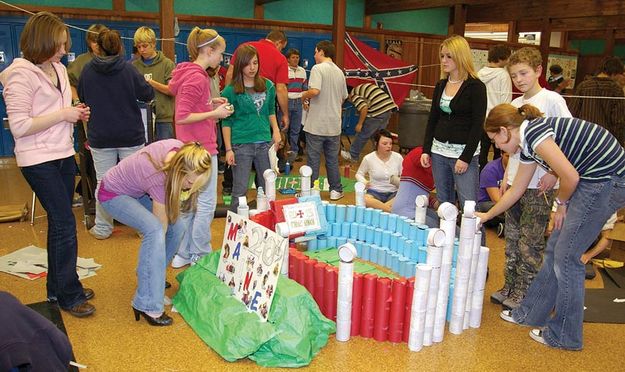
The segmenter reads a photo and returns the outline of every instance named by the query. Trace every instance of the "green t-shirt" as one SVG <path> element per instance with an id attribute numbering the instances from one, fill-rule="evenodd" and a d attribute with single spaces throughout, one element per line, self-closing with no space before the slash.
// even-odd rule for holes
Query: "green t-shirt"
<path id="1" fill-rule="evenodd" d="M 271 141 L 271 127 L 269 119 L 269 115 L 275 115 L 276 111 L 275 103 L 276 99 L 275 87 L 271 81 L 265 79 L 267 88 L 264 95 L 260 93 L 254 94 L 245 93 L 235 94 L 233 85 L 228 85 L 222 93 L 222 97 L 227 98 L 230 103 L 234 106 L 234 113 L 227 118 L 222 120 L 222 125 L 231 128 L 231 144 L 245 144 Z"/>
<path id="2" fill-rule="evenodd" d="M 151 79 L 163 84 L 168 84 L 171 79 L 173 71 L 175 67 L 174 63 L 160 51 L 157 51 L 157 55 L 153 59 L 151 64 L 145 64 L 141 57 L 132 62 L 132 63 L 142 75 L 151 74 Z M 155 94 L 156 116 L 156 121 L 161 122 L 172 123 L 173 121 L 174 103 L 174 97 L 162 93 L 155 89 L 154 90 Z"/>

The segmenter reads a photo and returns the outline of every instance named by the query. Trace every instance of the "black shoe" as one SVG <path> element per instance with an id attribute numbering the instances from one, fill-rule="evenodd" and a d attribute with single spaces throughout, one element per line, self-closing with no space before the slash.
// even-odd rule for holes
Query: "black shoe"
<path id="1" fill-rule="evenodd" d="M 67 309 L 63 309 L 63 310 L 68 312 L 72 315 L 80 318 L 85 317 L 92 315 L 95 311 L 95 307 L 91 304 L 86 301 L 80 304 L 79 304 Z"/>
<path id="2" fill-rule="evenodd" d="M 232 188 L 230 187 L 224 187 L 222 190 L 222 195 L 232 195 Z"/>
<path id="3" fill-rule="evenodd" d="M 218 174 L 223 174 L 225 170 L 225 168 L 226 166 L 224 162 L 218 162 Z"/>
<path id="4" fill-rule="evenodd" d="M 136 309 L 132 307 L 136 321 L 140 321 L 140 316 L 143 316 L 148 323 L 153 326 L 168 326 L 173 323 L 173 319 L 163 312 L 158 318 L 154 318 L 148 315 L 144 312 Z"/>
<path id="5" fill-rule="evenodd" d="M 167 289 L 171 287 L 171 283 L 167 281 L 165 281 L 165 288 Z"/>

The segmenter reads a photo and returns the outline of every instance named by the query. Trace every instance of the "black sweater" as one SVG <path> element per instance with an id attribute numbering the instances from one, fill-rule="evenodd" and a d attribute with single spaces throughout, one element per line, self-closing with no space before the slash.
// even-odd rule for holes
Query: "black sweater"
<path id="1" fill-rule="evenodd" d="M 87 135 L 91 147 L 98 148 L 109 148 L 134 147 L 145 143 L 145 131 L 140 109 L 137 100 L 145 102 L 154 99 L 154 90 L 134 66 L 124 60 L 122 56 L 109 57 L 97 57 L 85 66 L 80 76 L 77 90 L 81 101 L 88 105 L 91 109 L 91 114 L 87 129 Z"/>
<path id="2" fill-rule="evenodd" d="M 470 163 L 482 136 L 487 103 L 486 87 L 481 80 L 469 77 L 461 86 L 457 93 L 450 102 L 451 115 L 440 110 L 440 99 L 448 80 L 443 78 L 436 85 L 432 101 L 432 106 L 426 130 L 423 149 L 423 153 L 430 154 L 434 137 L 441 142 L 466 145 L 464 150 L 459 159 L 465 162 Z"/>

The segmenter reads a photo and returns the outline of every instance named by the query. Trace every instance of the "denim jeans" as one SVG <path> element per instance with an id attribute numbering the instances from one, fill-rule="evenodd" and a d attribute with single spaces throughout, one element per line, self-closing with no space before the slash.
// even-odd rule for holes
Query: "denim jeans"
<path id="1" fill-rule="evenodd" d="M 327 178 L 329 183 L 330 189 L 339 192 L 343 190 L 340 177 L 338 156 L 340 148 L 340 136 L 322 136 L 316 135 L 306 132 L 307 160 L 307 165 L 311 167 L 312 171 L 311 182 L 311 187 L 319 176 L 320 161 L 322 152 L 325 158 Z"/>
<path id="2" fill-rule="evenodd" d="M 239 202 L 238 197 L 246 195 L 248 187 L 249 178 L 253 163 L 256 170 L 258 184 L 255 186 L 265 188 L 265 186 L 263 174 L 265 170 L 270 169 L 270 165 L 268 151 L 270 147 L 270 142 L 262 142 L 264 143 L 234 144 L 232 147 L 235 157 L 236 166 L 232 166 L 233 181 L 232 196 L 232 201 L 229 209 L 236 212 Z"/>
<path id="3" fill-rule="evenodd" d="M 164 308 L 164 299 L 165 279 L 167 263 L 172 259 L 177 250 L 185 232 L 185 218 L 181 217 L 173 224 L 169 224 L 165 232 L 162 223 L 151 211 L 150 199 L 145 195 L 138 199 L 125 195 L 121 195 L 102 203 L 103 208 L 114 218 L 122 223 L 135 229 L 143 235 L 140 247 L 137 271 L 137 288 L 131 305 L 139 311 L 160 313 Z"/>
<path id="4" fill-rule="evenodd" d="M 469 200 L 477 202 L 478 189 L 479 185 L 479 178 L 478 155 L 473 157 L 465 173 L 461 174 L 456 174 L 454 170 L 457 158 L 450 158 L 436 154 L 431 154 L 431 162 L 433 176 L 436 187 L 436 193 L 439 203 L 448 202 L 455 204 L 456 200 L 456 190 L 458 195 L 460 203 L 460 210 L 463 210 L 465 201 Z"/>
<path id="5" fill-rule="evenodd" d="M 95 194 L 97 196 L 100 183 L 107 171 L 112 168 L 118 163 L 118 159 L 121 160 L 131 155 L 145 146 L 143 145 L 133 147 L 117 148 L 90 148 L 95 168 L 97 183 L 97 188 Z M 107 237 L 111 235 L 113 228 L 113 219 L 101 206 L 99 202 L 96 202 L 96 211 L 95 224 L 92 229 L 95 234 L 103 237 Z"/>
<path id="6" fill-rule="evenodd" d="M 290 147 L 290 151 L 297 153 L 299 150 L 299 136 L 302 129 L 302 111 L 303 113 L 302 100 L 300 99 L 289 99 L 288 103 L 289 113 L 289 120 L 288 139 Z"/>
<path id="7" fill-rule="evenodd" d="M 386 128 L 392 113 L 389 111 L 374 117 L 367 117 L 363 123 L 361 131 L 356 134 L 355 138 L 350 147 L 350 154 L 352 159 L 358 160 L 363 149 L 366 144 L 379 129 Z"/>
<path id="8" fill-rule="evenodd" d="M 188 214 L 184 217 L 186 224 L 186 233 L 183 238 L 177 253 L 181 257 L 188 259 L 193 255 L 200 256 L 204 256 L 212 251 L 211 240 L 211 225 L 213 220 L 216 207 L 217 187 L 218 170 L 217 167 L 217 155 L 211 156 L 211 174 L 207 184 L 200 192 L 198 196 L 197 208 L 195 214 Z"/>
<path id="9" fill-rule="evenodd" d="M 512 312 L 513 318 L 519 323 L 543 328 L 543 336 L 548 345 L 564 349 L 579 350 L 583 345 L 582 327 L 584 312 L 584 295 L 585 267 L 579 258 L 593 242 L 601 231 L 603 226 L 612 213 L 625 206 L 625 177 L 614 176 L 610 181 L 594 183 L 581 180 L 570 200 L 562 229 L 553 231 L 547 243 L 542 268 L 532 283 L 520 307 Z"/>
<path id="10" fill-rule="evenodd" d="M 21 172 L 38 198 L 47 214 L 48 227 L 47 236 L 47 250 L 48 270 L 46 286 L 48 298 L 57 298 L 60 307 L 67 309 L 86 301 L 76 270 L 77 254 L 76 219 L 72 211 L 72 201 L 76 171 L 75 158 L 72 156 L 67 158 L 54 160 L 31 166 L 21 168 Z"/>
<path id="11" fill-rule="evenodd" d="M 155 125 L 155 137 L 154 141 L 165 139 L 175 138 L 173 131 L 173 124 L 170 122 L 156 122 Z"/>

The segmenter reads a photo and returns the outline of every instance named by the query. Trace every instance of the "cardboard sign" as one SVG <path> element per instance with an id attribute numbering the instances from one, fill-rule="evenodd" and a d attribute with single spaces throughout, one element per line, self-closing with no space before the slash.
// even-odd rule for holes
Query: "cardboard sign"
<path id="1" fill-rule="evenodd" d="M 285 252 L 288 246 L 288 240 L 279 236 L 274 232 L 250 220 L 228 211 L 227 220 L 217 274 L 218 278 L 231 288 L 233 295 L 244 303 L 249 310 L 258 314 L 262 321 L 266 321 L 268 316 Z"/>
<path id="2" fill-rule="evenodd" d="M 317 209 L 317 204 L 314 202 L 303 202 L 283 206 L 283 210 L 285 221 L 289 226 L 289 232 L 291 235 L 319 230 L 321 228 Z"/>

